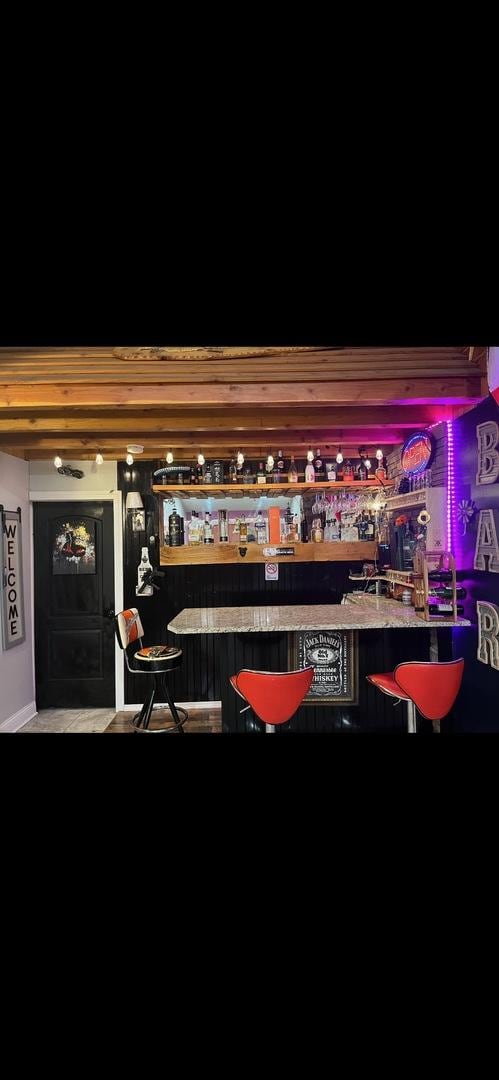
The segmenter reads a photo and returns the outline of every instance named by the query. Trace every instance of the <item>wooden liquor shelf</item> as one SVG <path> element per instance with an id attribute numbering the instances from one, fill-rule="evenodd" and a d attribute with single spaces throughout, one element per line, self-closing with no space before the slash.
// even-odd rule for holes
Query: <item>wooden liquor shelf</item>
<path id="1" fill-rule="evenodd" d="M 261 484 L 232 484 L 228 482 L 222 484 L 208 485 L 185 485 L 173 484 L 152 486 L 152 491 L 157 494 L 168 495 L 174 498 L 221 498 L 250 496 L 254 498 L 284 496 L 289 498 L 297 494 L 302 494 L 319 490 L 337 491 L 365 489 L 382 490 L 386 487 L 393 487 L 393 481 L 384 481 L 382 486 L 375 478 L 364 481 L 319 481 L 312 483 L 293 482 Z"/>
<path id="2" fill-rule="evenodd" d="M 221 543 L 202 545 L 183 545 L 178 547 L 160 546 L 160 566 L 227 564 L 233 563 L 298 562 L 347 561 L 353 562 L 376 560 L 377 541 L 337 541 L 335 542 L 281 543 L 277 545 L 266 544 L 262 545 L 252 542 L 242 545 L 231 543 Z M 280 547 L 293 548 L 294 555 L 264 555 L 264 548 Z"/>

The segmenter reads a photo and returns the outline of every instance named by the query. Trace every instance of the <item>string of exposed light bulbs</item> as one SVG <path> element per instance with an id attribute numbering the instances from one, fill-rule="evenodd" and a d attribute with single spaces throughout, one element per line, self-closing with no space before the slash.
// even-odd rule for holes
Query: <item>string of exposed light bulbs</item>
<path id="1" fill-rule="evenodd" d="M 364 457 L 364 462 L 367 468 L 371 468 L 371 460 L 366 456 L 367 452 L 366 447 L 359 447 L 359 456 Z M 236 456 L 237 467 L 242 469 L 245 459 L 244 453 L 239 449 Z M 274 457 L 269 449 L 266 461 L 269 470 L 273 468 L 274 464 Z M 169 466 L 174 462 L 174 454 L 170 448 L 166 454 L 166 461 Z M 196 458 L 199 466 L 205 465 L 205 458 L 201 448 Z M 309 447 L 306 456 L 308 462 L 313 463 L 315 456 L 313 450 Z M 339 446 L 336 460 L 337 464 L 342 464 L 344 460 L 340 444 Z M 382 461 L 384 455 L 382 450 L 378 448 L 375 455 L 378 462 Z M 130 453 L 127 457 L 127 464 L 133 464 L 133 457 Z"/>

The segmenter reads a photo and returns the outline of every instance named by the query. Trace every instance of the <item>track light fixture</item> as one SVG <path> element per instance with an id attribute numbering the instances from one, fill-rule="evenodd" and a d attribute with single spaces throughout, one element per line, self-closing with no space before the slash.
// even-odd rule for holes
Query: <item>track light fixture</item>
<path id="1" fill-rule="evenodd" d="M 96 458 L 95 460 L 97 465 L 99 466 L 103 464 L 104 462 L 103 456 L 100 451 L 96 454 Z"/>
<path id="2" fill-rule="evenodd" d="M 375 455 L 379 463 L 380 462 L 383 460 L 383 455 L 384 457 L 382 450 L 379 448 L 378 448 Z"/>
<path id="3" fill-rule="evenodd" d="M 56 455 L 54 459 L 54 466 L 57 470 L 58 469 L 62 467 L 62 461 L 59 455 Z"/>
<path id="4" fill-rule="evenodd" d="M 311 464 L 314 460 L 314 454 L 311 448 L 310 446 L 307 452 L 307 461 Z"/>
<path id="5" fill-rule="evenodd" d="M 269 450 L 269 453 L 267 457 L 267 466 L 269 471 L 273 469 L 274 463 L 274 458 Z"/>
<path id="6" fill-rule="evenodd" d="M 198 454 L 197 458 L 197 462 L 199 466 L 203 466 L 205 463 L 205 458 L 201 450 Z"/>
<path id="7" fill-rule="evenodd" d="M 341 451 L 341 446 L 339 446 L 338 452 L 336 456 L 336 460 L 337 464 L 341 464 L 343 461 L 343 455 Z"/>
<path id="8" fill-rule="evenodd" d="M 245 458 L 244 459 L 244 454 L 239 450 L 237 454 L 236 460 L 238 468 L 242 468 Z"/>
<path id="9" fill-rule="evenodd" d="M 129 465 L 133 465 L 134 461 L 133 455 L 130 453 L 128 453 L 126 459 L 126 463 Z"/>
<path id="10" fill-rule="evenodd" d="M 166 460 L 167 464 L 172 464 L 174 459 L 173 454 L 171 450 L 169 450 L 166 455 Z"/>

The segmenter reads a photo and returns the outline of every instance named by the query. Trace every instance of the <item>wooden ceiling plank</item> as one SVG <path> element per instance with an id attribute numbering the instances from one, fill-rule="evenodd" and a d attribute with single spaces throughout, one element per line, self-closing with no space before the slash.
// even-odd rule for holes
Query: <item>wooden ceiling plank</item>
<path id="1" fill-rule="evenodd" d="M 167 408 L 170 402 L 185 406 L 214 405 L 254 405 L 268 407 L 277 405 L 316 404 L 320 406 L 346 404 L 437 403 L 443 398 L 447 404 L 462 404 L 481 397 L 480 376 L 467 377 L 396 379 L 308 382 L 206 384 L 134 385 L 68 385 L 42 384 L 38 386 L 9 384 L 0 384 L 0 409 L 33 406 L 55 406 L 59 405 L 76 407 L 113 406 L 135 407 L 148 404 Z"/>
<path id="2" fill-rule="evenodd" d="M 114 410 L 111 414 L 100 411 L 89 414 L 67 409 L 57 413 L 52 409 L 41 409 L 37 406 L 23 411 L 6 409 L 0 412 L 0 432 L 43 431 L 90 431 L 109 432 L 132 428 L 167 434 L 172 431 L 211 431 L 215 429 L 276 430 L 337 427 L 372 427 L 396 423 L 399 428 L 412 428 L 431 424 L 441 419 L 452 419 L 457 406 L 435 405 L 397 405 L 395 415 L 392 406 L 364 406 L 360 405 L 310 409 L 301 405 L 294 408 L 258 410 L 229 409 L 160 411 L 151 409 L 126 413 L 126 420 Z"/>

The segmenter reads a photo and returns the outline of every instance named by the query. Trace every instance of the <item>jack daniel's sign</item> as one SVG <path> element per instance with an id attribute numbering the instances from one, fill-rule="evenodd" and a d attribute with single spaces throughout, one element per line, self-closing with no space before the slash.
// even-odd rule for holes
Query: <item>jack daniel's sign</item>
<path id="1" fill-rule="evenodd" d="M 292 651 L 291 661 L 294 668 L 303 668 L 312 664 L 316 670 L 309 693 L 304 700 L 304 704 L 333 703 L 357 703 L 357 683 L 358 655 L 356 631 L 322 631 L 299 631 L 294 633 L 291 647 Z"/>

